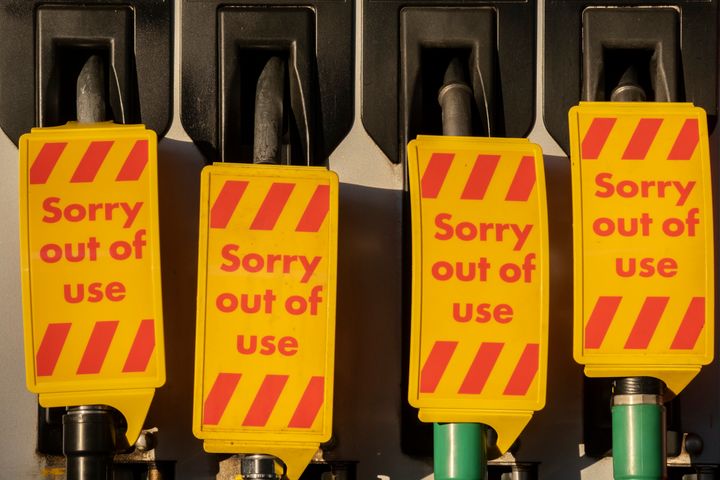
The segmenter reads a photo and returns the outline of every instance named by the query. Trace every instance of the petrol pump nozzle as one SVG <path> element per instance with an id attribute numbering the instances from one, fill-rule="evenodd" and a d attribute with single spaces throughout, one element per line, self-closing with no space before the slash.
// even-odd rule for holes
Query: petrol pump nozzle
<path id="1" fill-rule="evenodd" d="M 663 404 L 664 384 L 661 380 L 650 377 L 626 377 L 615 379 L 612 398 L 612 442 L 614 479 L 619 480 L 658 480 L 666 478 L 666 432 L 665 409 Z M 611 101 L 633 102 L 646 100 L 646 93 L 639 83 L 639 74 L 635 65 L 630 65 L 623 73 L 617 85 L 611 93 Z"/>
<path id="2" fill-rule="evenodd" d="M 253 164 L 281 164 L 281 141 L 283 126 L 283 103 L 285 66 L 283 61 L 277 57 L 271 57 L 264 67 L 257 81 L 255 102 L 253 150 Z M 241 457 L 241 475 L 244 480 L 280 480 L 285 477 L 286 467 L 282 460 L 274 456 L 265 454 L 251 454 Z"/>
<path id="3" fill-rule="evenodd" d="M 636 65 L 633 64 L 628 67 L 622 75 L 617 86 L 611 91 L 611 101 L 616 102 L 641 102 L 646 101 L 647 98 L 645 90 L 639 85 L 639 74 Z"/>
<path id="4" fill-rule="evenodd" d="M 113 456 L 117 449 L 118 429 L 114 409 L 103 405 L 69 406 L 63 418 L 63 449 L 67 463 L 67 480 L 108 480 L 112 478 L 112 466 Z M 76 86 L 76 103 L 77 119 L 79 123 L 97 123 L 105 120 L 105 72 L 102 59 L 97 55 L 91 55 L 85 63 L 78 76 Z"/>
<path id="5" fill-rule="evenodd" d="M 486 426 L 478 423 L 434 423 L 434 476 L 436 480 L 484 480 L 486 476 L 487 457 Z M 472 134 L 471 113 L 471 105 L 472 91 L 466 81 L 460 58 L 454 57 L 450 62 L 444 75 L 444 82 L 439 91 L 438 100 L 442 110 L 443 135 L 467 136 Z"/>
<path id="6" fill-rule="evenodd" d="M 467 136 L 471 135 L 471 105 L 472 91 L 467 83 L 459 57 L 454 57 L 450 62 L 445 72 L 443 86 L 439 89 L 438 99 L 442 112 L 443 135 L 458 136 Z"/>
<path id="7" fill-rule="evenodd" d="M 106 117 L 105 106 L 105 71 L 101 57 L 98 55 L 92 55 L 85 63 L 78 76 L 76 87 L 76 101 L 77 121 L 80 123 L 96 123 L 105 121 Z"/>
<path id="8" fill-rule="evenodd" d="M 253 151 L 253 164 L 279 164 L 281 160 L 281 141 L 283 126 L 283 102 L 285 66 L 283 61 L 277 57 L 272 57 L 268 61 L 262 71 L 257 82 L 255 102 Z"/>

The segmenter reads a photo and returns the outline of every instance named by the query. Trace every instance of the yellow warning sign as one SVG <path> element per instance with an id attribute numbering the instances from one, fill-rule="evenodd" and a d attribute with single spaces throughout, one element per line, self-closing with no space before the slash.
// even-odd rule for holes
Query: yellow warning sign
<path id="1" fill-rule="evenodd" d="M 620 103 L 584 103 L 570 111 L 575 251 L 575 307 L 574 356 L 590 376 L 651 376 L 663 379 L 674 393 L 678 393 L 713 356 L 714 335 L 713 224 L 709 147 L 705 111 L 690 104 Z"/>
<path id="2" fill-rule="evenodd" d="M 530 418 L 532 411 L 542 409 L 545 399 L 548 317 L 547 221 L 542 152 L 538 146 L 525 140 L 422 136 L 408 145 L 413 241 L 413 298 L 409 402 L 420 409 L 420 419 L 427 421 L 487 422 L 498 430 L 500 448 L 509 447 Z"/>
<path id="3" fill-rule="evenodd" d="M 197 340 L 193 429 L 209 451 L 261 453 L 253 442 L 263 442 L 265 447 L 289 442 L 304 443 L 307 447 L 306 465 L 321 442 L 327 441 L 331 436 L 334 351 L 334 333 L 337 250 L 338 183 L 335 174 L 323 168 L 230 164 L 217 164 L 205 168 L 202 172 Z"/>
<path id="4" fill-rule="evenodd" d="M 104 123 L 87 126 L 72 123 L 62 127 L 35 129 L 20 140 L 20 220 L 27 385 L 30 390 L 40 394 L 40 403 L 49 406 L 107 403 L 123 411 L 126 401 L 108 397 L 108 391 L 123 391 L 122 397 L 142 396 L 140 403 L 148 405 L 154 388 L 163 385 L 165 377 L 163 347 L 159 244 L 157 210 L 156 135 L 141 125 L 125 126 Z M 146 409 L 139 418 L 129 418 L 128 437 L 138 434 Z"/>

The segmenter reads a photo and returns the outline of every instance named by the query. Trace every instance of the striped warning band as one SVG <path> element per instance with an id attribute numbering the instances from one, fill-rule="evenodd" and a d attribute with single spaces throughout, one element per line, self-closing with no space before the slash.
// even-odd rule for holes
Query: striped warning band
<path id="1" fill-rule="evenodd" d="M 273 182 L 269 188 L 249 228 L 253 230 L 273 230 L 284 210 L 295 188 L 295 183 Z M 219 194 L 211 208 L 210 215 L 210 228 L 225 229 L 233 215 L 237 210 L 243 196 L 249 185 L 249 181 L 228 180 L 223 185 Z M 318 232 L 322 226 L 329 210 L 329 185 L 325 184 L 316 187 L 306 206 L 303 213 L 295 227 L 295 232 Z"/>
<path id="2" fill-rule="evenodd" d="M 88 146 L 78 163 L 70 179 L 70 183 L 89 183 L 93 182 L 114 145 L 115 141 L 92 141 Z M 46 142 L 42 147 L 30 166 L 29 179 L 30 184 L 46 184 L 62 156 L 68 142 Z M 148 161 L 148 140 L 138 140 L 134 144 L 121 167 L 115 177 L 115 181 L 136 181 L 141 177 Z M 68 157 L 67 161 L 75 160 Z"/>
<path id="3" fill-rule="evenodd" d="M 248 427 L 262 427 L 266 426 L 289 379 L 289 375 L 266 375 L 245 415 L 242 425 Z M 242 377 L 241 373 L 231 373 L 221 372 L 217 376 L 204 403 L 202 425 L 219 425 Z M 324 402 L 324 376 L 312 376 L 309 381 L 292 415 L 287 424 L 287 428 L 311 428 Z"/>
<path id="4" fill-rule="evenodd" d="M 662 316 L 671 297 L 646 297 L 636 317 L 632 328 L 623 347 L 628 350 L 642 350 L 647 349 L 661 321 Z M 595 304 L 585 328 L 584 346 L 589 349 L 597 349 L 601 348 L 606 335 L 611 326 L 622 301 L 623 297 L 619 296 L 600 296 Z M 705 297 L 692 297 L 670 346 L 671 350 L 693 350 L 705 324 Z"/>
<path id="5" fill-rule="evenodd" d="M 462 394 L 482 394 L 485 386 L 493 371 L 504 347 L 505 343 L 483 342 L 479 347 L 475 356 L 466 373 L 463 382 L 456 393 Z M 423 365 L 420 376 L 420 393 L 430 394 L 434 393 L 452 359 L 459 342 L 455 341 L 436 341 Z M 530 343 L 526 345 L 521 355 L 516 361 L 512 374 L 505 385 L 502 395 L 513 396 L 525 396 L 536 377 L 539 366 L 539 344 Z"/>
<path id="6" fill-rule="evenodd" d="M 466 181 L 460 199 L 467 200 L 483 200 L 498 167 L 501 162 L 501 156 L 480 154 L 476 158 Z M 433 153 L 421 177 L 421 194 L 422 198 L 434 199 L 438 197 L 452 167 L 455 154 L 451 153 Z M 517 166 L 512 181 L 507 190 L 505 197 L 505 201 L 518 201 L 523 202 L 528 201 L 536 182 L 535 162 L 533 156 L 524 156 Z"/>
<path id="7" fill-rule="evenodd" d="M 645 159 L 659 132 L 664 122 L 663 118 L 642 118 L 638 121 L 621 157 L 622 160 L 641 160 Z M 598 159 L 616 126 L 617 118 L 593 118 L 591 123 L 582 141 L 581 148 L 581 159 L 586 160 Z M 697 118 L 689 118 L 684 120 L 679 130 L 672 133 L 675 137 L 672 146 L 666 154 L 667 160 L 689 160 L 693 155 L 699 141 L 699 127 Z"/>
<path id="8" fill-rule="evenodd" d="M 112 321 L 99 321 L 95 323 L 84 350 L 82 357 L 75 373 L 79 375 L 100 373 L 110 348 L 119 323 L 116 319 Z M 36 372 L 38 376 L 52 376 L 56 366 L 61 356 L 72 327 L 72 323 L 50 323 L 46 328 L 36 355 Z M 155 347 L 154 323 L 153 319 L 146 319 L 141 321 L 129 350 L 126 355 L 122 373 L 142 372 L 146 370 Z"/>

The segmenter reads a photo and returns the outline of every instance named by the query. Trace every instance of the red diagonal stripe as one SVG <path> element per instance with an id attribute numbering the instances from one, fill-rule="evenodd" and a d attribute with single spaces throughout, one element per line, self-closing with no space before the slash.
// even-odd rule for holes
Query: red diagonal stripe
<path id="1" fill-rule="evenodd" d="M 149 362 L 155 347 L 155 340 L 154 319 L 143 319 L 140 324 L 123 368 L 123 372 L 144 372 L 147 368 Z"/>
<path id="2" fill-rule="evenodd" d="M 318 232 L 327 215 L 329 208 L 329 185 L 318 185 L 307 206 L 296 228 L 297 232 Z"/>
<path id="3" fill-rule="evenodd" d="M 311 379 L 298 405 L 288 426 L 290 428 L 310 428 L 314 422 L 323 403 L 324 399 L 324 377 L 320 376 L 314 376 Z"/>
<path id="4" fill-rule="evenodd" d="M 241 181 L 229 180 L 224 183 L 222 188 L 211 209 L 210 216 L 210 228 L 226 228 L 226 227 L 247 187 L 248 181 Z"/>
<path id="5" fill-rule="evenodd" d="M 272 184 L 261 206 L 250 227 L 251 230 L 271 230 L 273 229 L 283 210 L 295 185 L 291 183 L 281 183 L 277 182 Z"/>
<path id="6" fill-rule="evenodd" d="M 539 366 L 539 344 L 527 344 L 504 391 L 504 395 L 512 395 L 525 396 L 537 373 Z"/>
<path id="7" fill-rule="evenodd" d="M 49 323 L 46 329 L 36 355 L 36 374 L 39 376 L 48 376 L 52 375 L 71 327 L 71 323 Z"/>
<path id="8" fill-rule="evenodd" d="M 421 197 L 435 199 L 439 193 L 447 175 L 454 157 L 453 153 L 433 153 L 422 176 L 421 183 Z"/>
<path id="9" fill-rule="evenodd" d="M 500 159 L 500 155 L 478 155 L 476 159 L 460 199 L 477 200 L 483 199 Z"/>
<path id="10" fill-rule="evenodd" d="M 460 394 L 481 394 L 484 387 L 504 346 L 503 343 L 484 342 L 480 346 L 474 359 L 458 392 Z"/>
<path id="11" fill-rule="evenodd" d="M 641 308 L 640 312 L 624 346 L 625 349 L 646 349 L 655 332 L 669 300 L 669 297 L 647 297 Z"/>
<path id="12" fill-rule="evenodd" d="M 202 421 L 203 425 L 216 425 L 220 422 L 229 402 L 235 391 L 238 383 L 241 377 L 240 373 L 218 373 L 215 381 L 205 401 L 203 409 L 203 417 Z"/>
<path id="13" fill-rule="evenodd" d="M 676 350 L 691 350 L 695 348 L 695 345 L 705 324 L 705 297 L 693 297 L 685 314 L 674 339 L 671 345 L 671 349 Z"/>
<path id="14" fill-rule="evenodd" d="M 601 345 L 622 299 L 620 296 L 600 296 L 597 301 L 585 328 L 585 348 L 599 348 Z"/>
<path id="15" fill-rule="evenodd" d="M 116 178 L 116 181 L 137 181 L 142 174 L 148 161 L 148 140 L 137 140 L 133 146 L 128 156 Z"/>
<path id="16" fill-rule="evenodd" d="M 622 158 L 624 160 L 644 160 L 656 136 L 659 129 L 663 122 L 663 119 L 649 118 L 640 119 L 624 152 Z"/>
<path id="17" fill-rule="evenodd" d="M 436 341 L 421 370 L 419 386 L 420 393 L 433 393 L 436 388 L 457 346 L 458 342 L 454 341 Z"/>
<path id="18" fill-rule="evenodd" d="M 96 374 L 100 372 L 118 325 L 119 321 L 100 321 L 95 323 L 76 373 L 79 374 Z"/>
<path id="19" fill-rule="evenodd" d="M 266 375 L 260 388 L 243 422 L 243 426 L 249 426 L 260 427 L 265 426 L 283 390 L 288 379 L 288 375 Z"/>
<path id="20" fill-rule="evenodd" d="M 29 180 L 30 184 L 42 184 L 46 183 L 58 160 L 65 148 L 67 144 L 66 142 L 48 142 L 43 145 L 31 167 L 29 173 Z"/>
<path id="21" fill-rule="evenodd" d="M 668 160 L 689 160 L 692 156 L 696 148 L 699 141 L 699 131 L 698 120 L 695 118 L 690 118 L 685 121 L 671 150 L 668 156 Z"/>
<path id="22" fill-rule="evenodd" d="M 76 168 L 70 182 L 73 183 L 84 183 L 93 182 L 107 155 L 114 143 L 113 141 L 95 141 L 90 143 L 83 156 L 80 162 Z"/>
<path id="23" fill-rule="evenodd" d="M 616 122 L 616 118 L 594 118 L 582 142 L 581 149 L 581 158 L 585 160 L 594 159 L 598 158 Z"/>
<path id="24" fill-rule="evenodd" d="M 536 181 L 536 175 L 534 157 L 530 156 L 526 156 L 522 158 L 514 177 L 506 197 L 506 201 L 519 201 L 524 202 L 528 200 Z"/>

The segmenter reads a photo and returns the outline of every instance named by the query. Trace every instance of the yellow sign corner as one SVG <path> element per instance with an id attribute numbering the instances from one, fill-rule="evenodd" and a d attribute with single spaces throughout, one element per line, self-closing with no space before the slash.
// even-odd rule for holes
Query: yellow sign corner
<path id="1" fill-rule="evenodd" d="M 195 383 L 193 433 L 205 441 L 206 449 L 240 453 L 269 453 L 244 449 L 275 444 L 275 450 L 286 452 L 282 460 L 295 470 L 300 457 L 310 459 L 321 443 L 330 439 L 332 428 L 332 410 L 337 254 L 338 176 L 324 168 L 231 164 L 214 164 L 202 172 Z"/>
<path id="2" fill-rule="evenodd" d="M 647 375 L 664 380 L 673 393 L 678 393 L 698 373 L 700 366 L 712 362 L 714 350 L 714 272 L 712 192 L 706 115 L 702 109 L 686 103 L 613 103 L 581 103 L 569 112 L 570 125 L 573 195 L 575 292 L 574 358 L 593 376 L 618 376 Z"/>
<path id="3" fill-rule="evenodd" d="M 526 139 L 500 139 L 422 136 L 408 145 L 413 247 L 413 291 L 409 400 L 419 410 L 422 421 L 487 423 L 498 430 L 502 446 L 508 447 L 528 422 L 532 412 L 544 407 L 547 369 L 548 302 L 548 256 L 547 215 L 542 151 Z"/>

